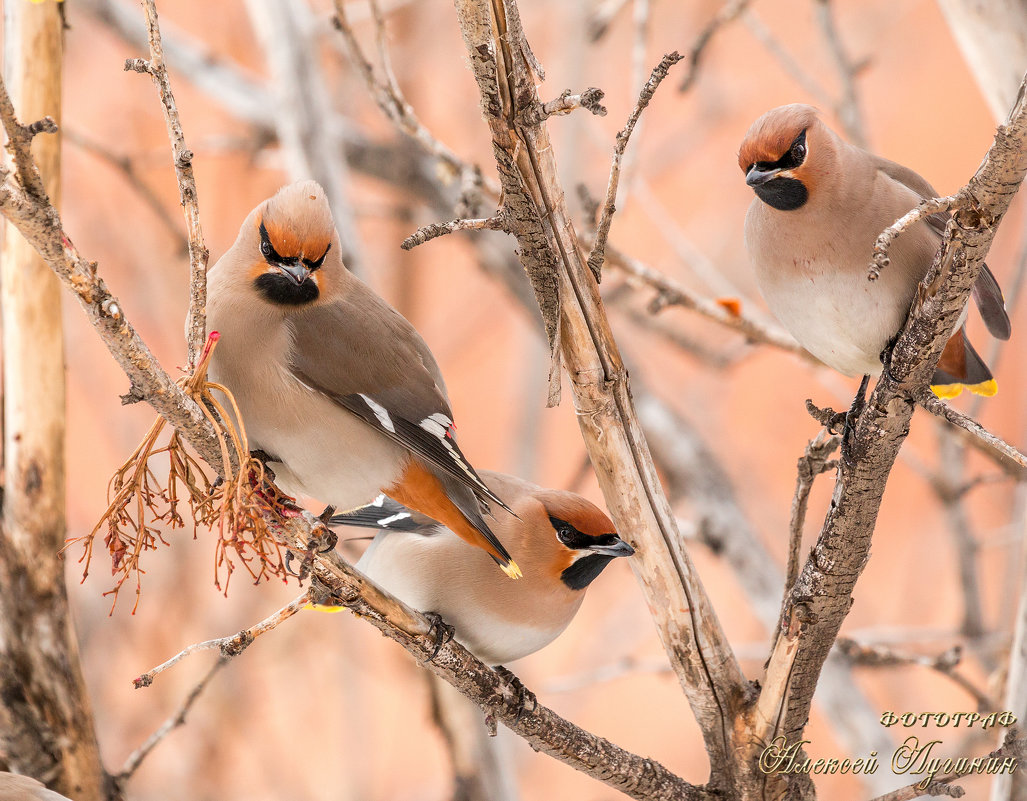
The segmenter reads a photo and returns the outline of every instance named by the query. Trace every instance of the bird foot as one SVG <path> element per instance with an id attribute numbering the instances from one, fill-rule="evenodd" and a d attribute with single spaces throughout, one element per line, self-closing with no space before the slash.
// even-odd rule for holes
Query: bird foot
<path id="1" fill-rule="evenodd" d="M 303 580 L 309 575 L 314 555 L 332 551 L 339 540 L 335 532 L 326 527 L 318 527 L 319 536 L 311 537 L 307 544 L 306 551 L 300 563 L 300 568 L 297 572 L 292 569 L 292 563 L 298 557 L 291 549 L 285 552 L 284 567 L 286 574 Z"/>
<path id="2" fill-rule="evenodd" d="M 533 714 L 538 708 L 536 695 L 526 688 L 516 675 L 502 665 L 496 665 L 491 669 L 512 688 L 514 696 L 515 713 L 514 724 L 519 723 L 525 714 Z"/>
<path id="3" fill-rule="evenodd" d="M 843 457 L 851 463 L 855 456 L 854 449 L 855 443 L 853 439 L 855 434 L 855 426 L 866 405 L 866 397 L 870 376 L 864 375 L 850 408 L 842 417 L 843 421 L 841 451 Z"/>
<path id="4" fill-rule="evenodd" d="M 454 638 L 455 630 L 452 626 L 446 623 L 440 615 L 434 612 L 427 612 L 423 615 L 429 620 L 431 624 L 428 635 L 434 637 L 434 647 L 432 652 L 426 661 L 430 663 L 434 661 L 443 646 Z"/>

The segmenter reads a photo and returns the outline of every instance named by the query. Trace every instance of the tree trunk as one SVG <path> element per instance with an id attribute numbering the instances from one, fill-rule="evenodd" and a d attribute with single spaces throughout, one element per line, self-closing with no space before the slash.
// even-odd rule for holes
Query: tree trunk
<path id="1" fill-rule="evenodd" d="M 1002 122 L 1013 105 L 1022 79 L 1027 67 L 1027 0 L 937 0 L 958 45 L 970 68 L 996 122 Z"/>
<path id="2" fill-rule="evenodd" d="M 0 549 L 0 760 L 7 769 L 32 776 L 77 801 L 108 799 L 108 779 L 101 765 L 88 697 L 80 671 L 78 649 L 71 626 L 60 550 L 66 537 L 64 454 L 65 416 L 64 357 L 61 320 L 61 291 L 58 279 L 16 230 L 7 224 L 0 270 L 0 301 L 3 322 L 4 440 L 5 474 Z M 5 3 L 5 75 L 15 104 L 23 119 L 30 123 L 48 115 L 59 121 L 60 107 L 63 16 L 61 3 Z M 47 134 L 37 137 L 33 150 L 50 198 L 56 202 L 59 191 L 59 137 Z"/>

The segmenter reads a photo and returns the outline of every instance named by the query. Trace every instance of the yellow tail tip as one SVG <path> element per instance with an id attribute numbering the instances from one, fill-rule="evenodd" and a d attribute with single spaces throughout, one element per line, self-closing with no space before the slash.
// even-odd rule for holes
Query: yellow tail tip
<path id="1" fill-rule="evenodd" d="M 344 611 L 347 607 L 339 605 L 332 605 L 316 604 L 309 602 L 304 606 L 304 610 L 311 610 L 323 613 L 332 614 Z"/>
<path id="2" fill-rule="evenodd" d="M 965 388 L 972 393 L 981 396 L 990 397 L 996 395 L 997 391 L 997 383 L 993 378 L 976 384 L 964 384 L 960 383 L 936 385 L 932 385 L 931 388 L 935 395 L 942 399 L 951 399 L 959 396 Z"/>
<path id="3" fill-rule="evenodd" d="M 508 564 L 500 566 L 504 573 L 509 577 L 514 580 L 522 578 L 523 575 L 518 565 L 512 559 Z"/>

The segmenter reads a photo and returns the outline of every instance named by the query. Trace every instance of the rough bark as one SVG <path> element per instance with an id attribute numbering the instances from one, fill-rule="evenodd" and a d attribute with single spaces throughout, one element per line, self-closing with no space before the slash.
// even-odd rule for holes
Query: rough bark
<path id="1" fill-rule="evenodd" d="M 628 533 L 639 550 L 632 564 L 643 587 L 662 640 L 704 736 L 713 771 L 712 788 L 731 783 L 732 719 L 744 700 L 748 688 L 683 543 L 661 487 L 633 407 L 625 369 L 602 306 L 594 276 L 585 263 L 558 178 L 545 120 L 538 122 L 539 99 L 534 82 L 540 71 L 521 30 L 516 5 L 512 0 L 456 0 L 457 14 L 493 142 L 493 150 L 504 192 L 504 211 L 519 245 L 519 257 L 534 286 L 551 337 L 556 331 L 564 365 L 568 371 L 580 427 L 609 510 L 619 531 Z"/>
<path id="2" fill-rule="evenodd" d="M 60 283 L 27 242 L 7 224 L 0 268 L 0 300 L 3 322 L 4 438 L 5 480 L 0 545 L 0 762 L 8 769 L 35 777 L 63 794 L 85 801 L 108 799 L 108 780 L 101 764 L 90 705 L 79 664 L 78 647 L 70 618 L 60 550 L 66 537 L 64 452 L 65 392 Z M 59 120 L 63 34 L 63 17 L 60 4 L 7 3 L 5 7 L 5 73 L 22 116 L 32 122 L 48 115 Z M 34 149 L 46 193 L 56 200 L 59 194 L 60 142 L 54 134 L 37 137 Z"/>

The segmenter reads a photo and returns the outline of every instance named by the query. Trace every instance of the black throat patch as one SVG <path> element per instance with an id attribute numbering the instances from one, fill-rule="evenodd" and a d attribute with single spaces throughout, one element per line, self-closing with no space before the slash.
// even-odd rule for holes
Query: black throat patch
<path id="1" fill-rule="evenodd" d="M 754 187 L 754 191 L 761 200 L 776 209 L 784 211 L 794 210 L 801 207 L 807 202 L 809 195 L 806 187 L 801 180 L 789 177 L 778 177 Z"/>
<path id="2" fill-rule="evenodd" d="M 561 573 L 561 579 L 571 590 L 583 590 L 594 580 L 615 557 L 605 554 L 589 554 L 578 559 Z"/>
<path id="3" fill-rule="evenodd" d="M 268 301 L 277 305 L 292 306 L 298 306 L 310 303 L 319 298 L 319 290 L 315 281 L 308 279 L 299 285 L 289 277 L 277 272 L 266 272 L 258 277 L 254 282 L 254 286 L 261 295 Z"/>

